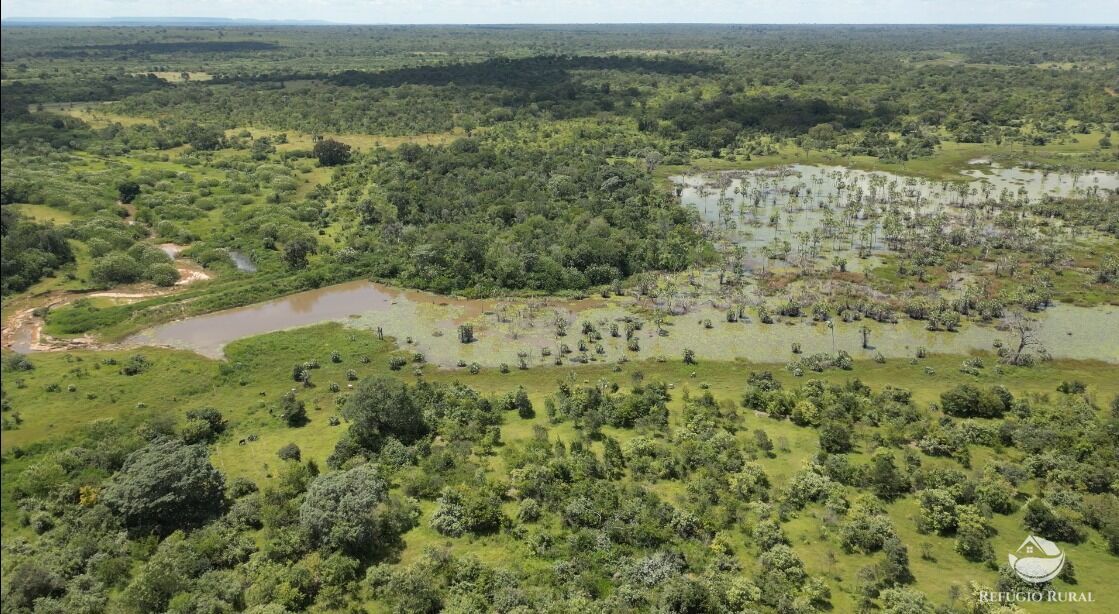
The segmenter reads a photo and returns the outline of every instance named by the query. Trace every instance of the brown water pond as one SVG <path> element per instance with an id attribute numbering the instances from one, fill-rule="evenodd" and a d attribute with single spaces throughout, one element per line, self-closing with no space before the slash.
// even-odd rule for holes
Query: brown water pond
<path id="1" fill-rule="evenodd" d="M 385 335 L 395 337 L 401 347 L 424 353 L 430 363 L 451 367 L 462 361 L 489 366 L 516 365 L 521 354 L 531 366 L 551 364 L 563 343 L 577 356 L 582 322 L 592 322 L 602 334 L 600 354 L 591 342 L 586 353 L 594 361 L 614 362 L 624 356 L 634 359 L 662 356 L 677 359 L 686 347 L 694 350 L 699 358 L 726 360 L 741 358 L 759 362 L 791 360 L 791 345 L 798 342 L 805 354 L 843 349 L 863 359 L 879 352 L 890 358 L 912 357 L 919 346 L 931 352 L 964 354 L 974 350 L 991 350 L 995 340 L 1010 341 L 1009 334 L 965 321 L 959 332 L 928 332 L 922 322 L 904 319 L 895 325 L 870 322 L 836 323 L 834 330 L 802 318 L 766 325 L 753 321 L 726 323 L 723 310 L 708 303 L 696 304 L 688 314 L 667 318 L 660 332 L 650 316 L 648 304 L 634 297 L 575 300 L 548 299 L 468 300 L 394 288 L 362 280 L 304 292 L 264 303 L 181 320 L 148 329 L 125 340 L 126 345 L 159 345 L 193 350 L 210 357 L 221 357 L 224 346 L 232 341 L 269 332 L 331 321 L 369 330 L 382 329 Z M 1119 363 L 1119 307 L 1083 308 L 1059 305 L 1035 316 L 1041 322 L 1039 333 L 1053 356 L 1061 358 L 1096 359 Z M 646 325 L 636 333 L 641 350 L 628 351 L 624 337 L 610 337 L 609 326 L 626 318 L 642 318 Z M 458 341 L 457 326 L 472 323 L 477 340 L 467 345 Z M 859 330 L 865 323 L 870 329 L 871 350 L 862 350 Z M 567 335 L 557 338 L 557 321 L 566 325 Z"/>

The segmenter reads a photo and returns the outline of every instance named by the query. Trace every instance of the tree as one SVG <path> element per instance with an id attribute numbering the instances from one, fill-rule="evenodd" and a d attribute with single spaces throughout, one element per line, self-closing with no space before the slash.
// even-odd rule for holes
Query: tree
<path id="1" fill-rule="evenodd" d="M 906 588 L 890 588 L 882 591 L 880 598 L 882 607 L 881 614 L 934 614 L 939 610 L 923 592 Z"/>
<path id="2" fill-rule="evenodd" d="M 387 438 L 392 437 L 407 445 L 416 441 L 428 433 L 428 426 L 425 422 L 420 408 L 416 406 L 407 386 L 395 379 L 377 375 L 362 381 L 356 388 L 343 407 L 342 414 L 350 423 L 349 433 L 355 443 L 362 448 L 375 452 L 379 450 Z"/>
<path id="3" fill-rule="evenodd" d="M 517 411 L 519 417 L 526 419 L 530 419 L 535 417 L 535 412 L 531 401 L 528 396 L 527 391 L 520 385 L 514 394 L 513 400 L 513 404 Z"/>
<path id="4" fill-rule="evenodd" d="M 872 489 L 877 496 L 885 500 L 892 500 L 908 491 L 910 486 L 908 480 L 897 468 L 893 456 L 889 450 L 879 449 L 874 454 L 866 477 L 870 483 Z"/>
<path id="5" fill-rule="evenodd" d="M 207 422 L 213 432 L 218 433 L 224 432 L 227 422 L 220 411 L 212 407 L 201 407 L 201 408 L 188 411 L 186 415 L 188 420 Z"/>
<path id="6" fill-rule="evenodd" d="M 875 498 L 864 496 L 860 496 L 852 503 L 848 518 L 840 527 L 840 544 L 846 552 L 859 551 L 865 553 L 875 552 L 884 548 L 888 539 L 896 538 L 896 530 L 881 503 Z"/>
<path id="7" fill-rule="evenodd" d="M 437 506 L 432 515 L 430 525 L 441 534 L 454 537 L 462 536 L 467 533 L 482 534 L 493 532 L 499 528 L 502 518 L 500 497 L 489 487 L 484 486 L 468 488 L 463 485 L 444 489 L 437 502 Z"/>
<path id="8" fill-rule="evenodd" d="M 302 400 L 298 399 L 293 391 L 289 391 L 281 397 L 280 410 L 280 418 L 290 427 L 298 427 L 302 426 L 308 422 L 305 404 Z"/>
<path id="9" fill-rule="evenodd" d="M 183 440 L 190 444 L 214 441 L 217 436 L 225 430 L 226 423 L 220 411 L 211 407 L 204 407 L 196 410 L 191 410 L 186 413 L 187 423 L 182 432 Z"/>
<path id="10" fill-rule="evenodd" d="M 218 515 L 224 507 L 224 477 L 210 463 L 208 449 L 202 445 L 187 445 L 177 440 L 167 439 L 150 444 L 131 454 L 100 497 L 107 507 L 122 518 L 124 525 L 141 533 L 152 532 L 163 535 L 178 529 L 196 526 Z"/>
<path id="11" fill-rule="evenodd" d="M 224 137 L 223 132 L 215 128 L 203 126 L 193 123 L 188 125 L 184 133 L 185 140 L 190 144 L 193 149 L 201 151 L 211 151 L 219 149 L 223 145 Z"/>
<path id="12" fill-rule="evenodd" d="M 473 325 L 467 324 L 463 324 L 458 327 L 458 334 L 461 343 L 466 344 L 472 343 L 475 339 Z"/>
<path id="13" fill-rule="evenodd" d="M 941 407 L 946 414 L 959 417 L 970 417 L 993 418 L 1001 417 L 1010 407 L 1014 397 L 1004 387 L 995 386 L 985 391 L 980 390 L 977 386 L 970 384 L 961 384 L 941 394 Z"/>
<path id="14" fill-rule="evenodd" d="M 774 446 L 766 431 L 757 428 L 753 433 L 755 441 L 755 445 L 762 454 L 767 457 L 772 457 Z"/>
<path id="15" fill-rule="evenodd" d="M 1027 528 L 1036 534 L 1051 540 L 1078 543 L 1083 540 L 1083 534 L 1072 520 L 1058 513 L 1046 502 L 1040 498 L 1034 497 L 1027 503 L 1023 522 Z"/>
<path id="16" fill-rule="evenodd" d="M 91 279 L 100 286 L 108 286 L 120 283 L 133 283 L 141 280 L 144 272 L 143 267 L 133 258 L 125 253 L 113 252 L 95 261 L 90 272 Z"/>
<path id="17" fill-rule="evenodd" d="M 795 592 L 807 579 L 807 574 L 803 563 L 792 548 L 784 544 L 777 544 L 761 554 L 758 560 L 761 568 L 761 574 L 757 583 L 765 598 L 775 600 L 780 599 L 781 595 L 787 595 Z"/>
<path id="18" fill-rule="evenodd" d="M 351 158 L 351 147 L 347 144 L 340 142 L 336 140 L 327 138 L 319 141 L 314 145 L 313 154 L 322 166 L 335 166 L 345 164 L 349 162 Z"/>
<path id="19" fill-rule="evenodd" d="M 996 471 L 992 470 L 985 470 L 976 488 L 976 498 L 979 503 L 985 506 L 993 512 L 1003 514 L 1007 514 L 1013 511 L 1014 501 L 1017 491 L 1012 483 Z"/>
<path id="20" fill-rule="evenodd" d="M 74 254 L 67 240 L 67 234 L 52 225 L 39 224 L 17 213 L 14 207 L 0 207 L 0 256 L 3 273 L 0 277 L 0 286 L 4 295 L 25 289 L 63 264 L 74 260 Z M 8 203 L 7 195 L 0 198 Z M 13 182 L 5 181 L 4 187 Z"/>
<path id="21" fill-rule="evenodd" d="M 884 559 L 880 565 L 880 569 L 883 582 L 890 586 L 910 583 L 915 579 L 910 570 L 907 547 L 894 535 L 885 540 L 883 547 Z"/>
<path id="22" fill-rule="evenodd" d="M 788 545 L 789 541 L 779 522 L 774 519 L 763 519 L 758 522 L 751 533 L 753 542 L 762 552 L 770 549 L 777 545 L 782 544 Z"/>
<path id="23" fill-rule="evenodd" d="M 65 592 L 66 586 L 63 578 L 38 561 L 29 558 L 18 564 L 10 573 L 6 574 L 5 605 L 14 609 L 19 608 L 23 611 L 31 612 L 36 600 L 61 595 Z"/>
<path id="24" fill-rule="evenodd" d="M 309 255 L 317 253 L 317 248 L 314 239 L 300 237 L 292 240 L 285 244 L 282 257 L 286 265 L 292 269 L 299 269 L 304 268 L 307 264 Z"/>
<path id="25" fill-rule="evenodd" d="M 1004 318 L 1003 324 L 1015 337 L 1013 344 L 1001 357 L 1004 362 L 1011 365 L 1026 366 L 1032 365 L 1036 356 L 1042 359 L 1048 358 L 1049 354 L 1037 333 L 1038 321 L 1028 317 L 1020 311 L 1013 311 Z"/>
<path id="26" fill-rule="evenodd" d="M 837 454 L 841 454 L 849 452 L 853 448 L 852 435 L 852 430 L 845 425 L 833 421 L 825 424 L 821 427 L 819 437 L 821 449 L 828 453 Z"/>
<path id="27" fill-rule="evenodd" d="M 340 550 L 361 560 L 366 560 L 396 545 L 401 534 L 415 525 L 415 510 L 392 499 L 388 493 L 389 485 L 376 466 L 364 464 L 349 470 L 321 475 L 312 482 L 299 509 L 299 522 L 314 545 L 330 550 Z"/>
<path id="28" fill-rule="evenodd" d="M 682 576 L 677 576 L 664 584 L 656 610 L 660 612 L 686 614 L 718 611 L 717 603 L 704 583 L 698 580 Z"/>
<path id="29" fill-rule="evenodd" d="M 920 499 L 921 513 L 918 523 L 918 528 L 924 532 L 934 532 L 942 535 L 947 534 L 955 530 L 957 525 L 957 509 L 956 502 L 950 493 L 945 489 L 935 488 L 920 491 Z"/>
<path id="30" fill-rule="evenodd" d="M 957 523 L 955 548 L 956 552 L 971 561 L 977 562 L 994 560 L 994 551 L 989 539 L 989 529 L 984 519 L 973 506 L 960 506 Z"/>
<path id="31" fill-rule="evenodd" d="M 123 204 L 131 204 L 141 192 L 141 187 L 136 181 L 126 181 L 119 183 L 117 187 L 119 199 Z"/>
<path id="32" fill-rule="evenodd" d="M 610 479 L 619 479 L 624 477 L 625 465 L 624 457 L 621 446 L 615 438 L 605 436 L 603 442 L 604 449 L 603 456 L 604 473 Z"/>

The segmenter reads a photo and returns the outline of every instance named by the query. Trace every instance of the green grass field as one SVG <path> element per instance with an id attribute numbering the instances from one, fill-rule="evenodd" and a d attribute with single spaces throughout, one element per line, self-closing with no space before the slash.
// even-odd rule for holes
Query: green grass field
<path id="1" fill-rule="evenodd" d="M 977 159 L 986 159 L 1008 166 L 1016 166 L 1024 164 L 1050 165 L 1073 169 L 1115 171 L 1119 170 L 1119 158 L 1100 156 L 1098 144 L 1104 135 L 1101 131 L 1077 135 L 1063 142 L 1053 142 L 1038 146 L 1026 146 L 1011 144 L 997 145 L 993 143 L 959 143 L 945 138 L 932 156 L 894 163 L 867 156 L 846 156 L 814 150 L 806 150 L 793 144 L 782 144 L 775 155 L 756 156 L 748 160 L 729 160 L 714 158 L 694 158 L 689 165 L 666 165 L 656 168 L 657 176 L 663 179 L 695 169 L 705 172 L 725 170 L 754 169 L 793 164 L 842 166 L 865 171 L 883 171 L 938 180 L 966 181 L 959 171 L 976 168 L 968 162 Z"/>
<path id="2" fill-rule="evenodd" d="M 281 465 L 275 451 L 287 443 L 297 443 L 305 458 L 323 463 L 346 426 L 330 427 L 327 418 L 337 414 L 336 399 L 345 394 L 349 369 L 361 377 L 380 374 L 416 381 L 411 365 L 398 372 L 389 370 L 386 359 L 396 350 L 390 340 L 378 341 L 371 333 L 328 324 L 241 340 L 228 347 L 226 361 L 209 360 L 191 353 L 151 348 L 125 351 L 33 354 L 34 370 L 5 375 L 9 403 L 23 419 L 18 428 L 3 432 L 5 490 L 40 445 L 55 446 L 94 423 L 107 420 L 127 424 L 154 416 L 181 422 L 186 411 L 208 405 L 220 409 L 230 425 L 214 447 L 213 464 L 229 477 L 245 477 L 266 485 Z M 439 370 L 425 368 L 423 378 L 433 381 L 461 381 L 489 396 L 524 386 L 538 409 L 562 380 L 574 383 L 612 381 L 627 389 L 639 371 L 646 381 L 665 381 L 672 386 L 670 423 L 678 427 L 683 394 L 708 390 L 722 403 L 737 403 L 749 371 L 770 370 L 787 385 L 798 381 L 780 366 L 745 362 L 685 364 L 675 360 L 625 363 L 619 372 L 608 366 L 539 368 L 503 374 L 492 368 L 471 376 L 465 369 Z M 961 382 L 1000 383 L 1019 396 L 1055 394 L 1055 383 L 1073 379 L 1086 383 L 1089 395 L 1101 404 L 1119 392 L 1119 369 L 1105 363 L 1057 361 L 1030 368 L 1007 368 L 1001 375 L 988 368 L 981 378 L 958 372 L 961 356 L 931 356 L 914 364 L 899 359 L 883 364 L 859 362 L 852 371 L 830 371 L 810 376 L 833 383 L 857 378 L 877 390 L 886 385 L 911 388 L 920 407 L 936 400 L 941 392 Z M 970 579 L 993 585 L 996 573 L 980 565 L 967 563 L 952 551 L 952 539 L 916 533 L 916 501 L 907 497 L 889 506 L 889 513 L 909 549 L 916 586 L 938 602 L 947 603 L 951 585 L 965 588 Z M 854 571 L 882 555 L 845 554 L 836 545 L 834 530 L 821 521 L 824 509 L 813 504 L 785 525 L 787 533 L 811 572 L 827 579 L 837 612 L 854 608 Z M 747 439 L 755 428 L 765 429 L 777 446 L 775 457 L 760 460 L 777 489 L 818 450 L 816 430 L 750 414 L 743 417 L 740 436 Z M 415 559 L 427 546 L 446 545 L 456 554 L 475 554 L 494 564 L 518 564 L 523 547 L 502 534 L 472 538 L 446 538 L 428 527 L 426 519 L 435 504 L 424 503 L 421 524 L 405 536 L 404 563 Z M 1119 596 L 1107 594 L 1108 570 L 1115 564 L 1099 539 L 1068 548 L 1082 582 L 1078 590 L 1094 589 L 1100 594 L 1096 607 L 1119 604 Z M 322 365 L 312 371 L 313 389 L 297 388 L 297 395 L 307 403 L 310 422 L 299 428 L 288 428 L 268 411 L 282 393 L 293 388 L 290 365 L 314 359 Z M 506 445 L 530 440 L 533 425 L 548 425 L 542 411 L 528 421 L 509 414 L 501 432 Z M 1023 532 L 1020 514 L 996 518 L 995 552 L 1014 547 Z M 153 363 L 149 370 L 133 377 L 119 374 L 119 365 L 138 352 Z M 684 484 L 663 480 L 650 487 L 669 502 L 682 496 Z M 5 537 L 20 534 L 11 500 L 5 495 L 3 522 Z M 572 441 L 578 436 L 568 423 L 551 426 L 552 437 Z M 503 475 L 501 455 L 479 460 L 494 477 Z M 976 469 L 1003 452 L 979 448 L 973 454 Z M 607 427 L 604 432 L 624 442 L 637 432 Z M 1101 611 L 1051 606 L 1036 611 Z M 32 454 L 11 461 L 16 448 Z M 343 361 L 334 364 L 328 356 L 339 351 Z M 866 460 L 866 452 L 856 450 L 851 459 Z M 339 383 L 341 393 L 330 392 L 330 383 Z M 930 457 L 929 465 L 953 462 Z M 926 375 L 925 367 L 934 367 L 937 376 Z M 923 547 L 931 558 L 917 555 Z"/>

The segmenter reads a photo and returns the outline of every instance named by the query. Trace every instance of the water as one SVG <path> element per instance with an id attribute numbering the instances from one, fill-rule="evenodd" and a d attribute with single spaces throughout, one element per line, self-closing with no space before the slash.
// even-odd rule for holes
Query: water
<path id="1" fill-rule="evenodd" d="M 221 357 L 224 346 L 231 341 L 269 332 L 345 318 L 349 315 L 368 310 L 384 310 L 391 302 L 391 296 L 379 286 L 361 282 L 352 282 L 296 294 L 262 303 L 175 321 L 148 329 L 126 339 L 125 345 L 160 345 L 193 350 L 206 356 Z"/>
<path id="2" fill-rule="evenodd" d="M 800 343 L 805 354 L 843 349 L 858 357 L 870 357 L 876 351 L 890 358 L 912 357 L 920 346 L 933 353 L 963 354 L 973 350 L 991 350 L 996 339 L 1010 341 L 1009 335 L 989 326 L 964 323 L 958 333 L 925 331 L 924 323 L 903 318 L 897 325 L 872 322 L 836 323 L 834 334 L 824 324 L 796 318 L 767 325 L 754 322 L 725 323 L 724 310 L 709 303 L 696 304 L 688 313 L 668 319 L 663 337 L 646 315 L 652 304 L 633 297 L 578 300 L 476 300 L 456 299 L 360 281 L 308 291 L 264 303 L 191 318 L 151 328 L 125 340 L 125 345 L 160 345 L 192 350 L 218 359 L 229 342 L 264 333 L 331 321 L 369 330 L 380 328 L 402 347 L 424 353 L 430 363 L 454 367 L 460 360 L 488 366 L 516 365 L 522 352 L 531 366 L 551 364 L 562 342 L 577 353 L 582 321 L 593 322 L 602 334 L 603 355 L 596 354 L 591 344 L 588 355 L 600 361 L 612 362 L 621 358 L 679 357 L 685 348 L 694 349 L 700 359 L 732 360 L 741 357 L 759 363 L 792 360 L 791 343 Z M 1035 316 L 1041 321 L 1040 335 L 1054 357 L 1119 361 L 1119 348 L 1113 331 L 1119 330 L 1119 307 L 1083 308 L 1059 305 Z M 627 351 L 625 339 L 609 337 L 609 324 L 634 316 L 645 318 L 644 328 L 636 333 L 641 351 Z M 470 344 L 459 343 L 457 325 L 472 323 L 478 340 Z M 861 349 L 860 326 L 869 326 L 871 350 Z M 568 325 L 566 337 L 555 336 L 557 317 Z M 702 321 L 710 320 L 713 328 L 707 329 Z M 543 354 L 544 347 L 553 351 L 550 357 Z"/>
<path id="3" fill-rule="evenodd" d="M 832 258 L 847 259 L 848 270 L 857 271 L 876 262 L 859 262 L 859 250 L 881 252 L 889 248 L 891 227 L 900 230 L 906 222 L 920 217 L 942 216 L 941 226 L 978 227 L 988 233 L 998 232 L 994 221 L 1000 205 L 1020 206 L 1048 197 L 1087 197 L 1105 190 L 1119 190 L 1119 173 L 1093 172 L 1073 174 L 1052 173 L 992 165 L 961 172 L 972 181 L 936 181 L 878 171 L 863 171 L 831 166 L 792 166 L 751 171 L 730 171 L 670 178 L 680 191 L 681 202 L 697 210 L 713 238 L 746 247 L 751 253 L 746 263 L 754 271 L 765 264 L 765 252 L 788 255 L 786 260 L 807 263 L 819 259 L 829 265 Z M 998 203 L 979 212 L 979 204 Z"/>

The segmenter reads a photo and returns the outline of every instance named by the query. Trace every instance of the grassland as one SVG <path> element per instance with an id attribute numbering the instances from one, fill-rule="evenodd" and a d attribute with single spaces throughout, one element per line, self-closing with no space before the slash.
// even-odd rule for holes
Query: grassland
<path id="1" fill-rule="evenodd" d="M 337 414 L 336 399 L 345 395 L 348 370 L 359 376 L 388 375 L 406 380 L 461 381 L 487 395 L 498 395 L 523 385 L 538 408 L 562 380 L 576 384 L 611 381 L 628 388 L 637 372 L 647 381 L 665 381 L 673 387 L 669 424 L 679 426 L 682 396 L 708 390 L 722 403 L 736 403 L 749 371 L 769 370 L 790 386 L 799 381 L 779 366 L 747 362 L 686 364 L 676 360 L 626 363 L 619 371 L 607 366 L 539 368 L 505 374 L 489 368 L 474 376 L 461 369 L 389 370 L 388 357 L 398 351 L 392 340 L 379 341 L 372 333 L 328 324 L 242 340 L 227 347 L 227 360 L 216 361 L 185 352 L 152 348 L 124 351 L 50 353 L 33 355 L 34 370 L 7 375 L 8 401 L 23 421 L 16 429 L 3 432 L 5 490 L 37 447 L 59 445 L 73 434 L 101 420 L 127 424 L 156 416 L 182 422 L 186 411 L 205 406 L 219 407 L 230 424 L 212 451 L 214 464 L 230 477 L 245 477 L 267 485 L 281 465 L 274 453 L 286 443 L 297 443 L 306 458 L 323 463 L 346 426 L 330 426 L 328 418 Z M 938 398 L 939 393 L 961 382 L 999 383 L 1019 396 L 1054 394 L 1054 382 L 1074 379 L 1086 383 L 1090 397 L 1102 402 L 1119 393 L 1115 365 L 1092 362 L 1055 361 L 1032 368 L 1005 368 L 976 377 L 959 372 L 962 356 L 932 356 L 919 361 L 859 362 L 852 371 L 828 371 L 811 377 L 838 383 L 856 378 L 875 389 L 888 385 L 910 388 L 922 408 Z M 910 549 L 917 586 L 938 602 L 947 603 L 950 585 L 964 585 L 971 579 L 994 583 L 994 572 L 979 565 L 965 563 L 954 553 L 951 539 L 915 532 L 916 502 L 906 498 L 890 506 L 889 513 Z M 854 608 L 853 571 L 875 557 L 840 552 L 830 531 L 819 522 L 824 510 L 814 504 L 789 521 L 785 529 L 810 571 L 828 580 L 837 612 Z M 816 430 L 765 417 L 746 415 L 739 434 L 745 440 L 753 429 L 765 429 L 777 446 L 776 456 L 759 460 L 778 488 L 818 450 Z M 446 545 L 456 554 L 475 554 L 494 564 L 515 564 L 524 553 L 504 535 L 451 539 L 434 532 L 426 522 L 434 503 L 422 507 L 425 520 L 406 536 L 402 562 L 413 561 L 426 546 Z M 297 393 L 307 404 L 310 422 L 300 428 L 285 427 L 270 411 L 279 395 L 293 387 L 290 365 L 314 359 L 322 366 L 312 371 L 315 386 Z M 1111 562 L 1103 544 L 1094 539 L 1069 548 L 1083 586 L 1105 587 Z M 508 417 L 501 438 L 508 445 L 530 440 L 533 425 L 549 426 L 541 411 L 533 420 Z M 996 552 L 1015 547 L 1021 531 L 1021 514 L 996 518 Z M 140 352 L 153 364 L 149 370 L 133 377 L 120 374 L 118 365 Z M 21 533 L 9 496 L 4 496 L 3 525 L 6 539 Z M 671 480 L 655 483 L 654 490 L 670 501 L 683 495 L 682 484 Z M 570 442 L 577 438 L 569 423 L 551 426 L 552 435 Z M 492 476 L 503 475 L 501 456 L 480 460 Z M 986 448 L 975 451 L 976 467 L 1005 452 Z M 624 442 L 637 432 L 606 427 L 605 433 Z M 870 456 L 856 450 L 851 460 L 864 461 Z M 1113 598 L 1101 590 L 1097 607 Z M 926 558 L 917 557 L 918 544 L 925 544 Z M 342 362 L 330 362 L 332 351 L 340 352 Z M 331 382 L 341 384 L 341 393 L 330 392 Z M 1048 608 L 1037 611 L 1090 611 Z M 953 462 L 929 458 L 930 464 Z"/>
<path id="2" fill-rule="evenodd" d="M 944 139 L 933 155 L 901 162 L 888 162 L 874 157 L 857 155 L 845 156 L 823 151 L 805 149 L 791 143 L 779 144 L 776 154 L 731 160 L 720 158 L 696 158 L 686 165 L 666 165 L 656 168 L 657 177 L 663 178 L 696 170 L 704 172 L 725 170 L 754 169 L 793 164 L 841 166 L 866 171 L 882 171 L 937 180 L 966 181 L 960 171 L 977 168 L 971 161 L 981 159 L 998 163 L 1008 167 L 1025 165 L 1046 166 L 1083 170 L 1119 171 L 1119 157 L 1102 155 L 1098 145 L 1105 134 L 1097 131 L 1074 136 L 1042 145 L 1032 146 L 1010 143 L 998 145 L 993 143 L 964 143 Z"/>

